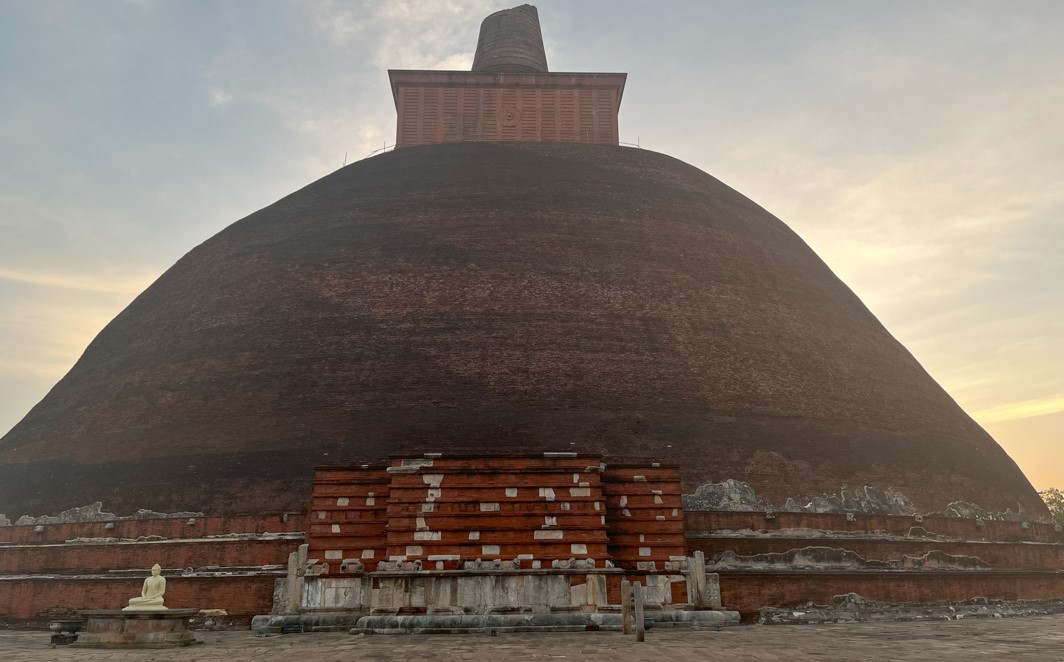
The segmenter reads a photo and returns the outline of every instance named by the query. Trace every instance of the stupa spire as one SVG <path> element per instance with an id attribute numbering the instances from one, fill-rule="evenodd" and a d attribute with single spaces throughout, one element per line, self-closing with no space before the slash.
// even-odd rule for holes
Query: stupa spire
<path id="1" fill-rule="evenodd" d="M 547 65 L 537 8 L 527 4 L 516 7 L 496 12 L 484 19 L 481 26 L 472 71 L 491 73 L 548 73 Z"/>

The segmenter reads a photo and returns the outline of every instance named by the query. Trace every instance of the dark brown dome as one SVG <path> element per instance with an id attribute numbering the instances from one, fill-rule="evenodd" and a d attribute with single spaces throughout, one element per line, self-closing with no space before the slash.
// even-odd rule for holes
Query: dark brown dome
<path id="1" fill-rule="evenodd" d="M 648 151 L 598 145 L 529 143 L 463 143 L 408 148 L 353 164 L 232 225 L 186 255 L 102 331 L 71 371 L 0 443 L 0 512 L 42 514 L 99 500 L 120 512 L 143 508 L 224 513 L 305 509 L 312 467 L 324 463 L 371 461 L 406 452 L 581 451 L 682 463 L 685 490 L 730 478 L 746 481 L 775 504 L 864 485 L 897 489 L 928 511 L 962 498 L 996 510 L 1021 504 L 1030 512 L 1044 512 L 1039 499 L 1012 459 L 968 417 L 793 231 L 753 202 L 688 164 Z"/>

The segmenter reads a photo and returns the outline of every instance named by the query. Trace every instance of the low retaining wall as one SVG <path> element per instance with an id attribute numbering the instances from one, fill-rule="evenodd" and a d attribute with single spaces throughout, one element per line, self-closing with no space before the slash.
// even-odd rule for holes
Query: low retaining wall
<path id="1" fill-rule="evenodd" d="M 258 539 L 180 539 L 159 541 L 82 543 L 35 545 L 13 545 L 0 547 L 0 574 L 80 574 L 102 572 L 119 569 L 149 568 L 155 561 L 168 568 L 186 568 L 278 565 L 285 566 L 290 550 L 301 542 L 302 536 Z"/>
<path id="2" fill-rule="evenodd" d="M 190 538 L 237 533 L 295 533 L 303 531 L 306 521 L 304 513 L 280 513 L 260 516 L 207 517 L 201 516 L 186 518 L 126 519 L 106 521 L 72 522 L 35 525 L 9 526 L 0 526 L 0 543 L 27 544 L 61 543 L 79 538 L 118 538 L 135 539 L 140 537 L 157 536 L 164 538 Z"/>
<path id="3" fill-rule="evenodd" d="M 993 542 L 945 541 L 925 539 L 845 538 L 816 537 L 802 538 L 780 537 L 707 537 L 691 535 L 687 539 L 689 549 L 703 551 L 708 561 L 718 554 L 729 550 L 744 556 L 769 553 L 779 553 L 810 547 L 828 547 L 852 551 L 867 560 L 887 561 L 900 559 L 904 554 L 911 557 L 920 556 L 937 549 L 950 555 L 976 557 L 998 569 L 1064 569 L 1064 544 L 1020 542 Z"/>
<path id="4" fill-rule="evenodd" d="M 71 616 L 81 609 L 116 609 L 125 606 L 129 599 L 140 594 L 144 577 L 117 577 L 102 575 L 74 576 L 0 577 L 0 626 L 35 625 L 62 616 Z M 225 609 L 229 619 L 237 623 L 249 623 L 250 619 L 272 603 L 275 582 L 279 573 L 182 576 L 168 576 L 165 599 L 168 608 Z"/>
<path id="5" fill-rule="evenodd" d="M 988 520 L 980 522 L 974 519 L 888 515 L 776 512 L 769 515 L 762 511 L 696 511 L 686 510 L 685 515 L 685 528 L 688 534 L 746 530 L 772 532 L 787 529 L 805 529 L 829 532 L 860 533 L 877 532 L 899 536 L 906 536 L 912 527 L 920 527 L 933 534 L 964 540 L 1025 541 L 1064 543 L 1064 531 L 1059 531 L 1052 523 L 1014 521 Z"/>
<path id="6" fill-rule="evenodd" d="M 728 608 L 738 610 L 745 621 L 755 620 L 761 607 L 796 607 L 807 603 L 830 604 L 838 594 L 856 593 L 869 600 L 894 603 L 913 602 L 963 601 L 977 597 L 1006 600 L 1044 600 L 1064 597 L 1064 571 L 934 571 L 920 570 L 898 571 L 840 571 L 784 570 L 728 571 L 718 571 L 722 601 Z"/>

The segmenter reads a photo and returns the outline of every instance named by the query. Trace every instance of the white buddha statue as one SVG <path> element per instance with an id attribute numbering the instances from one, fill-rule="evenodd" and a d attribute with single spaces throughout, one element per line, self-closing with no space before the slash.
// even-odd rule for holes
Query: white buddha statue
<path id="1" fill-rule="evenodd" d="M 164 605 L 164 597 L 166 582 L 165 578 L 161 576 L 161 567 L 158 563 L 151 568 L 151 576 L 145 579 L 142 589 L 141 596 L 130 599 L 128 606 L 121 611 L 155 611 L 168 609 Z"/>

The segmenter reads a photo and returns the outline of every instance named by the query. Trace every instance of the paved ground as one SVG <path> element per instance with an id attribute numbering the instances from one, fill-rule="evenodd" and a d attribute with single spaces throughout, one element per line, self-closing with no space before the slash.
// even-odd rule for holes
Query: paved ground
<path id="1" fill-rule="evenodd" d="M 526 660 L 607 661 L 633 662 L 654 660 L 707 662 L 711 660 L 800 662 L 809 660 L 930 662 L 943 660 L 1025 662 L 1064 660 L 1064 615 L 1040 617 L 884 624 L 731 627 L 721 631 L 661 630 L 647 632 L 647 642 L 640 644 L 618 633 L 595 632 L 562 634 L 538 634 L 399 636 L 372 635 L 360 637 L 337 633 L 258 637 L 249 632 L 196 633 L 206 643 L 177 651 L 96 651 L 49 647 L 47 632 L 0 632 L 0 661 L 77 660 L 224 660 L 232 662 L 355 660 L 359 661 L 400 660 L 404 662 L 454 660 L 521 662 Z"/>

